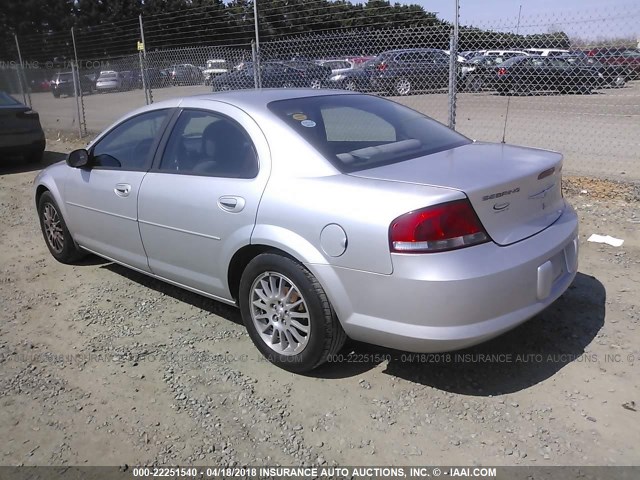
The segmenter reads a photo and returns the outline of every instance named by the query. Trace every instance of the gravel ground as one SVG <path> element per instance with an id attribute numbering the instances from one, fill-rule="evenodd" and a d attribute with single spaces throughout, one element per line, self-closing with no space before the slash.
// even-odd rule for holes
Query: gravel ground
<path id="1" fill-rule="evenodd" d="M 639 465 L 640 351 L 640 192 L 637 186 L 568 177 L 565 193 L 581 216 L 580 271 L 573 285 L 553 306 L 524 325 L 488 343 L 462 352 L 418 357 L 353 342 L 342 351 L 342 361 L 328 364 L 307 376 L 296 376 L 262 361 L 244 330 L 237 310 L 159 282 L 92 256 L 75 267 L 59 264 L 49 254 L 40 233 L 31 194 L 31 184 L 38 168 L 5 161 L 0 167 L 0 439 L 0 465 L 185 465 L 374 465 L 477 464 L 500 465 Z M 585 242 L 590 233 L 610 234 L 626 241 L 621 248 Z M 60 159 L 74 144 L 53 138 L 45 163 Z"/>

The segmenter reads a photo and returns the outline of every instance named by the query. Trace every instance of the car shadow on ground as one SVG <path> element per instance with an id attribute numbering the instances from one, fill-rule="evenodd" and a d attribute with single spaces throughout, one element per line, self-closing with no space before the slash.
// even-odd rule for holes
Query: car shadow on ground
<path id="1" fill-rule="evenodd" d="M 160 280 L 158 280 L 115 263 L 106 263 L 102 267 L 126 278 L 143 286 L 154 290 L 167 296 L 186 303 L 240 325 L 244 326 L 239 309 L 233 306 L 219 302 L 203 296 L 172 285 Z"/>
<path id="2" fill-rule="evenodd" d="M 67 154 L 48 150 L 44 152 L 41 162 L 29 163 L 26 160 L 19 156 L 3 157 L 5 158 L 0 159 L 0 175 L 15 174 L 35 171 L 39 171 L 50 165 L 66 159 Z"/>
<path id="3" fill-rule="evenodd" d="M 587 361 L 588 356 L 581 356 L 604 324 L 606 292 L 602 283 L 592 276 L 578 273 L 569 290 L 549 308 L 529 321 L 491 341 L 461 351 L 421 356 L 352 342 L 343 349 L 336 362 L 331 362 L 312 372 L 311 376 L 330 378 L 342 378 L 358 375 L 377 366 L 385 357 L 390 358 L 383 373 L 453 393 L 476 396 L 499 395 L 523 390 L 551 377 L 568 364 L 577 361 Z"/>

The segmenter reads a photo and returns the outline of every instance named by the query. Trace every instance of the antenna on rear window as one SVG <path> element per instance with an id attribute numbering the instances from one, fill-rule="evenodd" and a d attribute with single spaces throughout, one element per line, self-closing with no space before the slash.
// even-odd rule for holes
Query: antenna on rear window
<path id="1" fill-rule="evenodd" d="M 505 119 L 503 129 L 502 143 L 504 144 L 505 142 L 507 124 L 508 120 L 509 109 L 511 97 L 509 94 L 507 101 L 507 106 L 505 115 Z M 520 34 L 519 33 L 519 29 L 521 17 L 522 5 L 519 6 L 519 11 L 516 29 L 516 35 Z"/>

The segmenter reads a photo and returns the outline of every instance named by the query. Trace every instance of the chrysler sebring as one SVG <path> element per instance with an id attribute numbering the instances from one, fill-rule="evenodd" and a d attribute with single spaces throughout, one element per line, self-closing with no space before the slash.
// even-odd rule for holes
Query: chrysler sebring
<path id="1" fill-rule="evenodd" d="M 217 93 L 163 101 L 132 112 L 105 130 L 87 148 L 71 152 L 66 161 L 45 168 L 35 180 L 34 195 L 44 238 L 53 257 L 67 264 L 90 252 L 148 275 L 239 308 L 248 331 L 258 350 L 277 366 L 296 372 L 309 371 L 338 351 L 348 338 L 411 352 L 437 352 L 464 348 L 491 339 L 531 318 L 555 301 L 568 287 L 576 274 L 578 251 L 578 218 L 563 196 L 561 189 L 562 155 L 533 148 L 475 142 L 413 110 L 389 100 L 358 93 L 302 89 L 285 89 Z"/>

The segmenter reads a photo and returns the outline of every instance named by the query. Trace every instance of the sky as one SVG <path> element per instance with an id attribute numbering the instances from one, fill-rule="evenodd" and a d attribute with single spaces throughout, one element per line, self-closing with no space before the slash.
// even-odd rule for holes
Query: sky
<path id="1" fill-rule="evenodd" d="M 520 33 L 546 33 L 553 30 L 563 30 L 570 36 L 594 39 L 599 38 L 632 37 L 637 39 L 640 35 L 640 2 L 628 0 L 460 0 L 460 25 L 469 25 L 504 30 L 511 26 L 514 30 L 517 23 L 519 6 L 522 5 L 522 12 L 520 24 Z M 452 22 L 455 14 L 455 0 L 394 0 L 404 4 L 419 4 L 428 11 L 437 12 L 438 17 Z"/>

